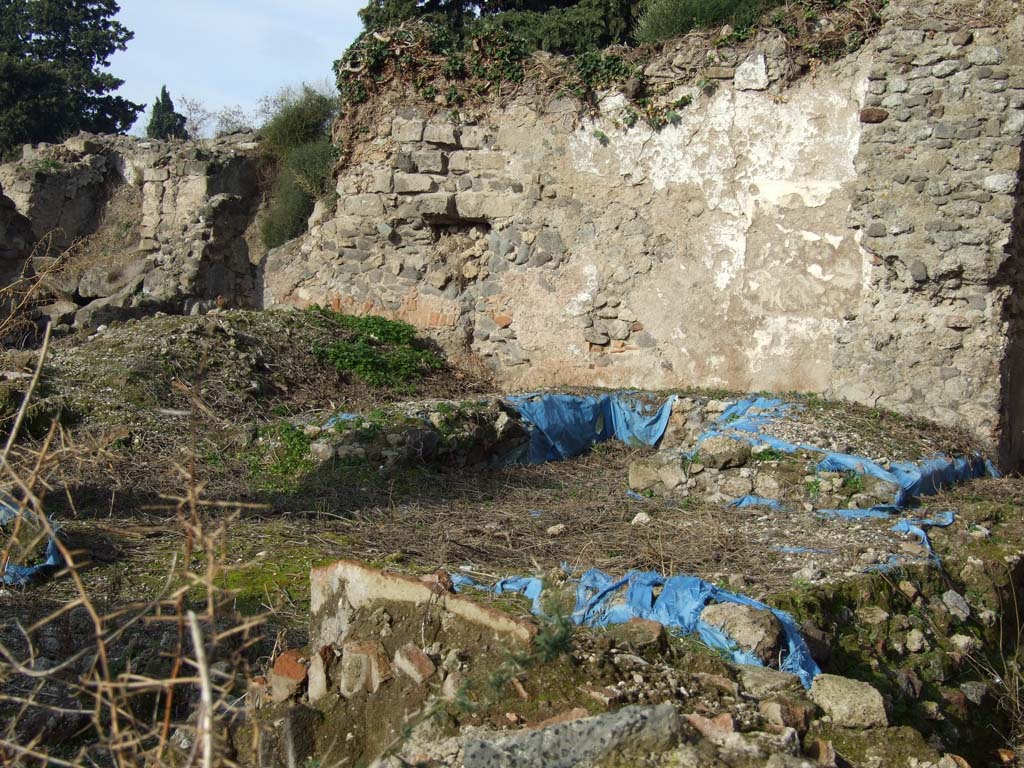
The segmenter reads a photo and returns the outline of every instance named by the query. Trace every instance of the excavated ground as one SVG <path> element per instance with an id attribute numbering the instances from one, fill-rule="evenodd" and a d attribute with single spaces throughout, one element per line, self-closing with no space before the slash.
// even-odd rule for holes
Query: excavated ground
<path id="1" fill-rule="evenodd" d="M 48 362 L 33 424 L 38 441 L 46 418 L 60 412 L 79 460 L 53 474 L 47 511 L 63 525 L 65 541 L 89 564 L 79 575 L 106 611 L 154 598 L 163 591 L 183 536 L 168 494 L 182 494 L 186 485 L 175 468 L 194 461 L 204 499 L 229 503 L 201 511 L 208 528 L 229 520 L 218 557 L 233 567 L 221 575 L 241 615 L 267 614 L 266 638 L 250 652 L 255 665 L 267 664 L 277 646 L 302 647 L 308 640 L 310 568 L 344 558 L 403 573 L 460 572 L 487 583 L 509 575 L 542 575 L 553 585 L 594 566 L 615 575 L 634 569 L 693 575 L 792 612 L 831 648 L 825 670 L 869 681 L 886 696 L 892 725 L 917 728 L 909 741 L 838 728 L 826 717 L 813 729 L 856 765 L 910 765 L 876 756 L 886 739 L 926 761 L 948 750 L 967 754 L 975 765 L 987 765 L 997 747 L 1017 743 L 1013 710 L 1018 572 L 1024 537 L 1020 481 L 987 479 L 923 500 L 915 518 L 955 509 L 954 525 L 929 531 L 943 568 L 934 567 L 918 539 L 892 532 L 893 520 L 824 518 L 804 507 L 735 509 L 694 496 L 629 494 L 630 466 L 656 452 L 609 441 L 574 459 L 541 465 L 474 463 L 464 443 L 470 411 L 496 408 L 485 379 L 453 368 L 419 382 L 412 406 L 410 390 L 375 390 L 333 370 L 310 350 L 336 331 L 311 321 L 309 314 L 230 312 L 198 317 L 156 317 L 57 342 Z M 721 695 L 722 681 L 743 676 L 689 640 L 660 656 L 652 669 L 622 671 L 613 662 L 616 644 L 588 631 L 576 633 L 572 654 L 531 672 L 518 717 L 509 717 L 505 698 L 463 722 L 516 728 L 578 706 L 603 711 L 579 684 L 622 685 L 615 705 L 666 701 L 709 717 L 728 711 L 743 720 L 744 693 Z M 769 430 L 780 438 L 892 461 L 974 448 L 964 437 L 882 412 L 790 394 L 794 407 Z M 0 594 L 3 613 L 26 626 L 76 597 L 74 582 L 60 576 L 23 590 L 6 588 Z M 409 424 L 409 412 L 430 412 L 443 440 L 461 446 L 428 462 L 391 461 L 387 452 Z M 358 412 L 364 453 L 315 457 L 327 415 Z M 160 666 L 167 633 L 148 628 L 122 652 L 135 666 Z M 819 456 L 804 451 L 791 456 L 769 455 L 759 461 L 802 487 Z M 43 653 L 57 662 L 76 645 L 69 624 L 36 632 Z M 712 414 L 737 398 L 726 392 L 676 392 Z M 962 622 L 944 609 L 942 595 L 950 589 L 966 596 L 972 615 Z M 657 682 L 661 662 L 678 671 L 685 698 Z M 516 597 L 480 598 L 524 618 L 529 604 Z M 9 619 L 2 630 L 4 645 L 18 649 L 22 638 Z M 4 368 L 30 369 L 31 357 L 8 355 Z M 967 650 L 950 644 L 953 635 L 974 639 Z M 538 692 L 553 686 L 565 694 L 545 696 L 537 709 Z M 974 728 L 988 728 L 983 744 L 970 739 Z M 207 561 L 202 553 L 192 555 L 195 571 Z M 692 676 L 712 672 L 718 682 Z M 900 566 L 879 569 L 896 556 Z"/>

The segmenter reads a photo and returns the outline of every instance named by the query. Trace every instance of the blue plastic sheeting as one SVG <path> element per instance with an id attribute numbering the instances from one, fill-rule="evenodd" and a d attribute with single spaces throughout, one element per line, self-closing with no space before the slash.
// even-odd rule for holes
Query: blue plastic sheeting
<path id="1" fill-rule="evenodd" d="M 515 407 L 530 427 L 531 438 L 526 460 L 529 464 L 568 459 L 582 454 L 594 444 L 614 437 L 629 444 L 653 445 L 661 439 L 667 427 L 675 397 L 671 396 L 659 407 L 650 406 L 625 393 L 597 396 L 580 396 L 561 394 L 534 394 L 508 398 L 508 402 Z"/>
<path id="2" fill-rule="evenodd" d="M 888 519 L 895 513 L 899 513 L 900 509 L 889 505 L 885 505 L 862 509 L 820 509 L 816 511 L 816 514 L 822 517 L 838 518 L 851 520 L 866 519 Z"/>
<path id="3" fill-rule="evenodd" d="M 48 542 L 45 550 L 43 563 L 32 566 L 22 566 L 8 562 L 3 574 L 2 583 L 6 586 L 12 586 L 25 587 L 37 578 L 41 578 L 59 570 L 63 563 L 63 559 L 55 540 L 51 538 Z M 0 528 L 13 522 L 21 513 L 14 500 L 4 494 L 0 494 Z"/>
<path id="4" fill-rule="evenodd" d="M 699 452 L 699 444 L 710 437 L 725 436 L 748 443 L 753 446 L 766 446 L 784 453 L 794 453 L 801 450 L 822 451 L 818 447 L 802 444 L 796 444 L 762 433 L 762 427 L 781 417 L 794 406 L 777 399 L 759 397 L 743 399 L 728 407 L 710 428 L 699 437 L 694 453 Z"/>
<path id="5" fill-rule="evenodd" d="M 927 550 L 930 558 L 936 560 L 938 559 L 933 550 L 926 529 L 932 527 L 947 527 L 955 521 L 955 513 L 951 511 L 945 511 L 931 518 L 921 519 L 904 519 L 897 522 L 891 530 L 897 533 L 915 535 Z"/>
<path id="6" fill-rule="evenodd" d="M 359 414 L 351 413 L 340 413 L 331 417 L 323 424 L 322 429 L 328 429 L 332 428 L 338 424 L 343 422 L 354 421 L 360 418 Z"/>
<path id="7" fill-rule="evenodd" d="M 990 474 L 996 470 L 980 456 L 949 458 L 940 454 L 926 460 L 920 464 L 909 462 L 893 462 L 888 471 L 869 459 L 847 454 L 829 453 L 817 466 L 820 471 L 844 472 L 851 471 L 861 475 L 869 475 L 897 485 L 899 489 L 893 503 L 896 508 L 908 507 L 919 496 L 936 494 L 943 488 L 948 487 Z"/>
<path id="8" fill-rule="evenodd" d="M 700 620 L 700 612 L 711 603 L 734 603 L 771 611 L 784 627 L 788 653 L 782 660 L 781 669 L 798 675 L 805 687 L 809 687 L 814 678 L 820 671 L 791 616 L 757 601 L 725 590 L 695 576 L 675 576 L 667 578 L 657 573 L 632 571 L 616 581 L 595 568 L 583 574 L 577 589 L 576 608 L 572 616 L 576 623 L 594 626 L 623 623 L 634 618 L 650 619 L 685 633 L 697 633 L 707 645 L 729 652 L 736 663 L 764 666 L 756 656 L 739 650 L 734 642 L 721 630 Z"/>
<path id="9" fill-rule="evenodd" d="M 521 594 L 531 600 L 531 610 L 534 615 L 543 615 L 541 596 L 543 589 L 543 582 L 540 578 L 532 577 L 511 577 L 503 579 L 491 586 L 481 584 L 471 577 L 464 574 L 452 574 L 451 578 L 456 591 L 460 591 L 464 587 L 470 587 L 499 594 L 512 593 Z"/>
<path id="10" fill-rule="evenodd" d="M 632 571 L 616 581 L 600 570 L 592 569 L 583 574 L 577 586 L 576 603 L 572 616 L 575 624 L 599 627 L 626 622 L 634 618 L 653 620 L 686 634 L 696 633 L 710 647 L 727 651 L 736 663 L 764 666 L 759 658 L 738 648 L 733 640 L 723 631 L 699 619 L 701 611 L 711 603 L 735 603 L 770 611 L 782 622 L 788 651 L 781 663 L 781 669 L 798 675 L 804 686 L 809 687 L 820 670 L 815 662 L 792 617 L 786 613 L 744 596 L 729 592 L 697 577 L 689 576 L 666 577 L 653 572 Z M 453 574 L 452 579 L 457 591 L 467 586 L 492 591 L 496 594 L 512 592 L 523 594 L 532 601 L 532 612 L 542 616 L 541 599 L 543 584 L 539 578 L 527 577 L 503 579 L 492 587 L 488 587 L 463 574 Z"/>
<path id="11" fill-rule="evenodd" d="M 753 495 L 747 495 L 730 502 L 728 506 L 735 508 L 761 507 L 776 510 L 780 510 L 783 508 L 781 504 L 778 500 L 761 497 Z"/>
<path id="12" fill-rule="evenodd" d="M 800 554 L 807 553 L 828 554 L 835 551 L 831 549 L 826 549 L 806 547 L 772 547 L 771 549 L 774 551 L 787 554 Z"/>

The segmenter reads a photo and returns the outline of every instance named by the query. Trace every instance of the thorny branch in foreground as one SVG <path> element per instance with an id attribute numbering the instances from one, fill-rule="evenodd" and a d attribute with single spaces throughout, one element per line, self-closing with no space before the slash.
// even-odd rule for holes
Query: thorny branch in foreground
<path id="1" fill-rule="evenodd" d="M 239 616 L 232 608 L 232 594 L 224 586 L 229 572 L 249 565 L 225 563 L 226 542 L 231 522 L 250 505 L 206 500 L 195 478 L 194 458 L 188 468 L 178 467 L 186 490 L 183 495 L 164 497 L 158 508 L 176 521 L 180 547 L 169 563 L 164 584 L 151 599 L 127 605 L 109 605 L 98 579 L 90 579 L 88 552 L 77 551 L 45 511 L 45 494 L 59 487 L 62 466 L 85 458 L 56 422 L 38 445 L 19 440 L 20 418 L 13 426 L 0 463 L 0 487 L 18 512 L 2 539 L 3 571 L 13 554 L 37 552 L 41 544 L 53 540 L 63 563 L 55 578 L 71 583 L 73 596 L 48 606 L 45 597 L 23 602 L 13 589 L 0 590 L 0 604 L 25 606 L 18 619 L 10 608 L 0 608 L 7 616 L 0 630 L 0 765 L 232 765 L 228 726 L 245 715 L 250 666 L 256 654 L 265 616 Z M 37 373 L 22 402 L 21 414 L 27 409 L 47 351 L 45 342 L 37 363 Z M 201 405 L 193 387 L 193 436 Z M 75 650 L 61 654 L 70 643 Z"/>

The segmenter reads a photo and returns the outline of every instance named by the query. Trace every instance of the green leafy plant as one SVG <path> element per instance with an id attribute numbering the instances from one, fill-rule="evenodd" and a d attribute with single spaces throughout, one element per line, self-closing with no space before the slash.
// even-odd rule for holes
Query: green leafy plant
<path id="1" fill-rule="evenodd" d="M 343 315 L 319 307 L 312 311 L 345 332 L 342 338 L 314 348 L 314 354 L 340 371 L 355 375 L 369 386 L 405 390 L 411 389 L 413 384 L 432 372 L 442 369 L 444 362 L 436 352 L 426 348 L 416 335 L 416 329 L 408 324 L 375 316 L 360 317 Z"/>
<path id="2" fill-rule="evenodd" d="M 260 131 L 265 151 L 269 154 L 275 173 L 270 192 L 270 203 L 262 225 L 262 237 L 268 248 L 276 247 L 301 234 L 305 229 L 316 200 L 329 193 L 331 186 L 331 172 L 338 154 L 327 133 L 329 124 L 336 112 L 335 100 L 305 85 L 299 92 L 282 101 Z"/>
<path id="3" fill-rule="evenodd" d="M 842 488 L 855 494 L 863 492 L 865 487 L 863 476 L 853 471 L 849 471 L 843 474 Z"/>
<path id="4" fill-rule="evenodd" d="M 293 489 L 300 478 L 314 468 L 315 464 L 309 453 L 311 439 L 299 428 L 287 422 L 280 422 L 261 429 L 258 442 L 249 456 L 249 469 L 257 485 L 265 490 L 280 491 L 288 491 Z"/>
<path id="5" fill-rule="evenodd" d="M 698 27 L 713 27 L 728 24 L 739 30 L 747 29 L 768 9 L 783 4 L 778 0 L 644 0 L 634 32 L 637 42 L 652 43 L 672 37 L 681 36 Z"/>

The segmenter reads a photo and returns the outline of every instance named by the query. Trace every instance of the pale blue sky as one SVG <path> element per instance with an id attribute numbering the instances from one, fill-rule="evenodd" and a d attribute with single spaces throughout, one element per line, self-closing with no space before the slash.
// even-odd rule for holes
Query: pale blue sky
<path id="1" fill-rule="evenodd" d="M 211 111 L 237 104 L 251 111 L 261 96 L 275 92 L 283 86 L 326 81 L 332 78 L 331 66 L 362 29 L 356 12 L 366 2 L 359 0 L 119 0 L 121 11 L 117 18 L 136 35 L 126 50 L 112 57 L 110 72 L 126 81 L 118 93 L 149 108 L 165 83 L 174 99 L 182 95 L 200 99 Z M 133 131 L 146 124 L 147 116 L 142 114 Z"/>

